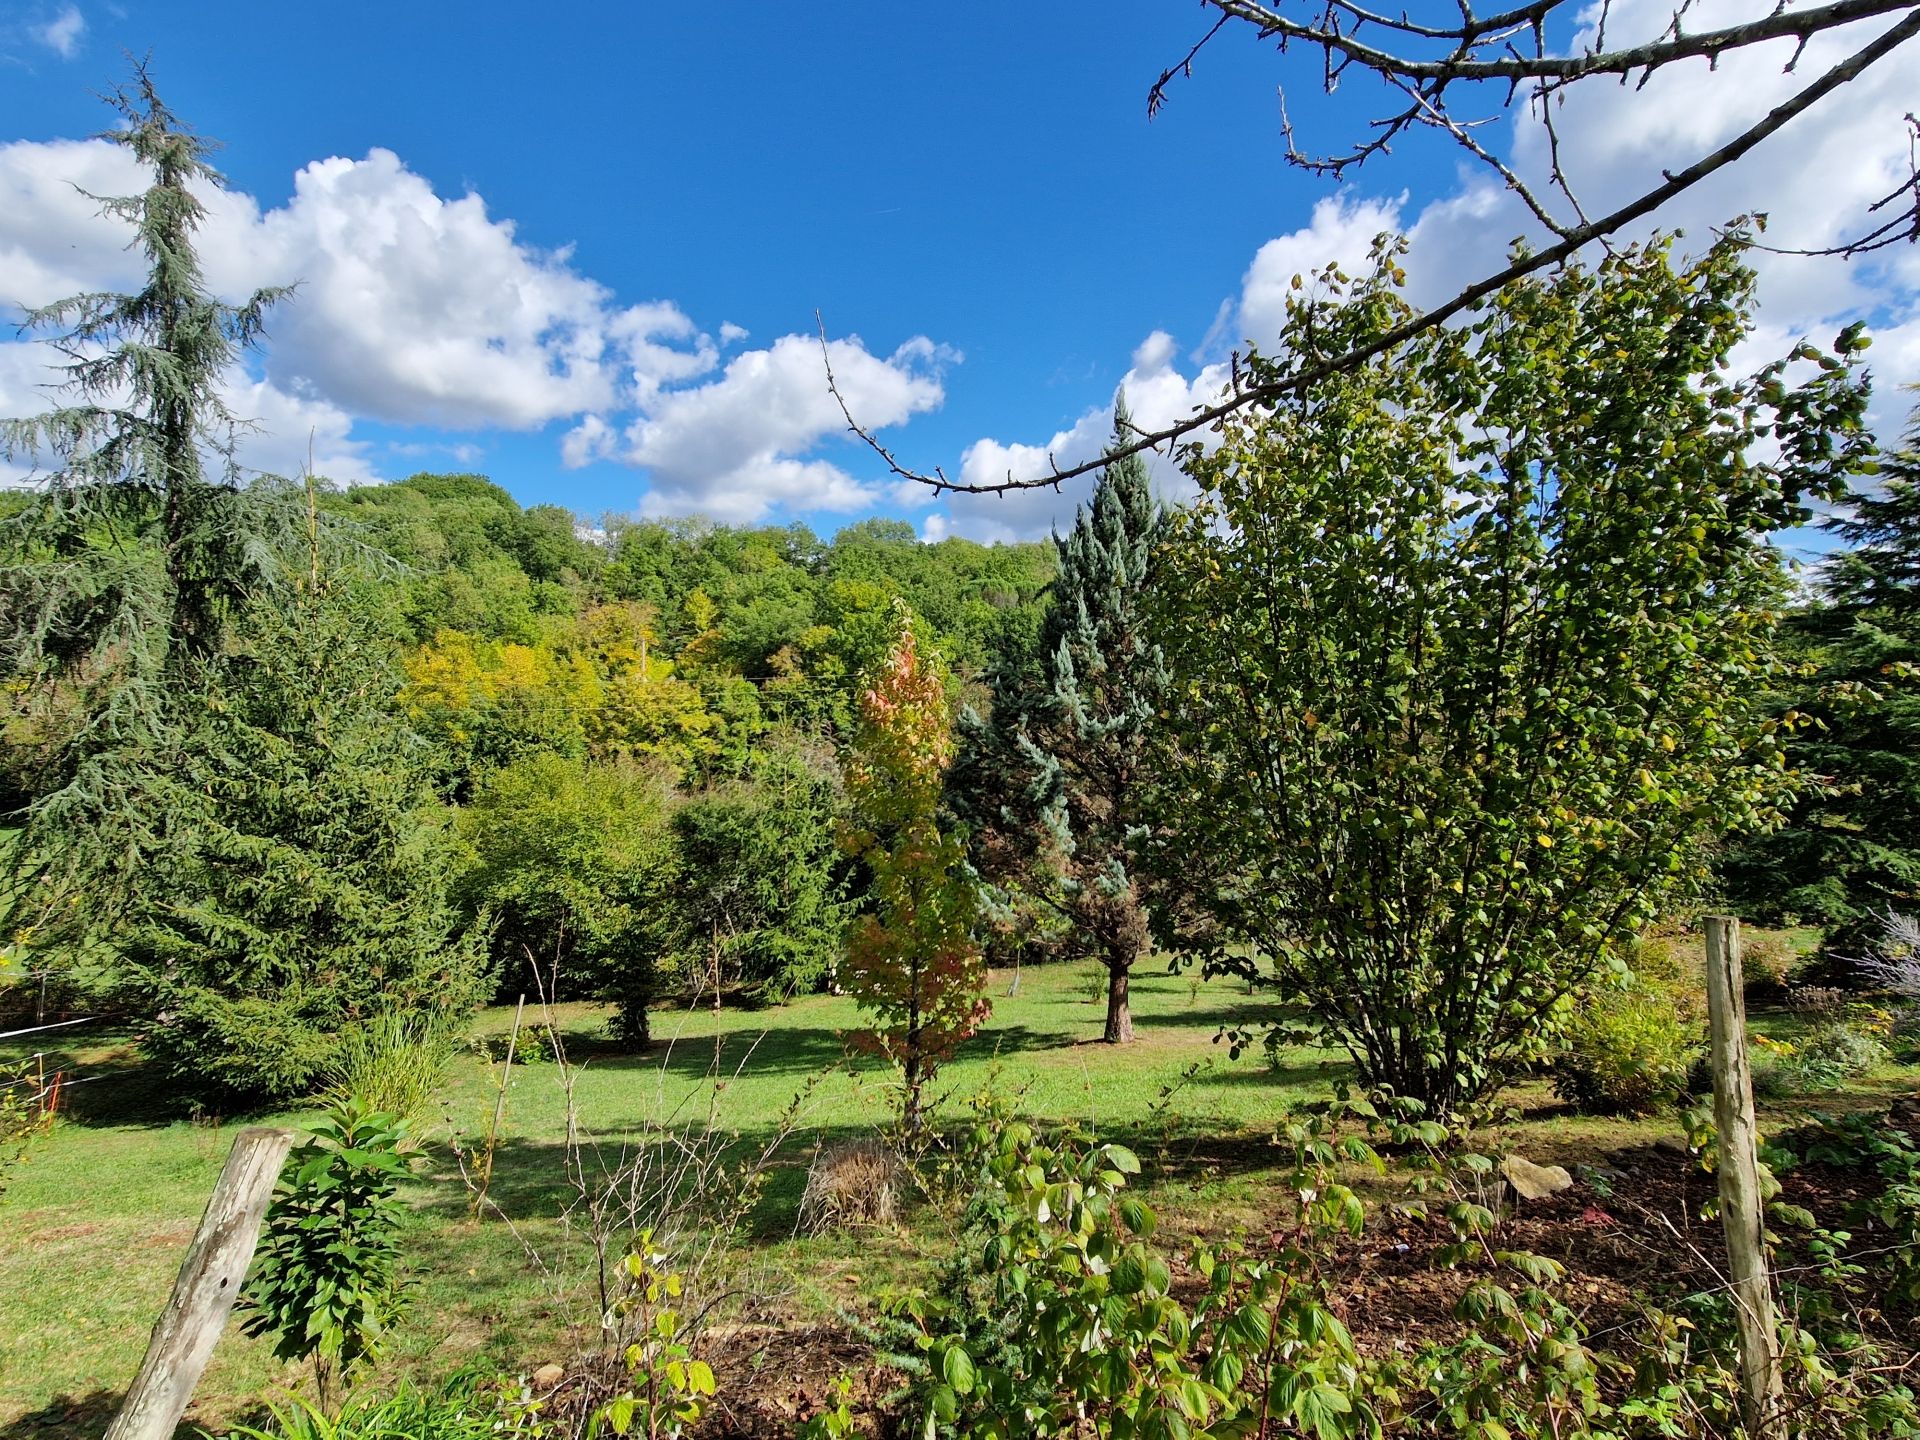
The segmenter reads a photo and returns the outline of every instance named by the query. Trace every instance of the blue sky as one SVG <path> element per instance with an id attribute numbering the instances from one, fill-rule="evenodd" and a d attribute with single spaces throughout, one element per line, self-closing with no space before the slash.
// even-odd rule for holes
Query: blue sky
<path id="1" fill-rule="evenodd" d="M 821 311 L 858 402 L 904 459 L 982 478 L 1041 453 L 1088 454 L 1117 384 L 1149 419 L 1171 418 L 1204 397 L 1227 347 L 1270 326 L 1276 288 L 1296 269 L 1356 256 L 1382 224 L 1416 227 L 1416 269 L 1433 288 L 1494 263 L 1523 222 L 1440 145 L 1411 146 L 1342 189 L 1286 167 L 1274 86 L 1286 76 L 1295 124 L 1334 143 L 1357 131 L 1372 96 L 1321 97 L 1303 70 L 1246 35 L 1222 35 L 1149 123 L 1146 89 L 1211 23 L 1190 3 L 714 6 L 613 5 L 312 6 L 23 0 L 0 23 L 0 200 L 0 300 L 43 301 L 34 286 L 114 282 L 112 256 L 56 182 L 110 183 L 111 159 L 72 144 L 111 118 L 94 95 L 125 75 L 124 50 L 148 54 L 164 97 L 198 129 L 227 143 L 221 159 L 239 203 L 214 215 L 208 265 L 217 282 L 305 281 L 238 405 L 270 427 L 255 456 L 281 469 L 309 443 L 326 473 L 390 479 L 420 468 L 483 470 L 528 503 L 837 525 L 871 512 L 906 516 L 928 534 L 1034 535 L 1073 497 L 938 502 L 887 481 L 882 467 L 823 420 L 813 315 Z M 1784 268 L 1766 317 L 1781 336 L 1870 313 L 1892 331 L 1896 378 L 1920 376 L 1920 327 L 1909 325 L 1914 277 L 1893 265 L 1870 277 Z M 1885 116 L 1920 76 L 1908 59 L 1882 86 L 1704 203 L 1698 226 L 1755 203 L 1810 213 L 1780 181 L 1832 150 L 1902 140 Z M 1593 111 L 1582 138 L 1600 190 L 1642 173 L 1666 131 L 1738 120 L 1725 85 L 1703 107 L 1698 74 L 1627 108 Z M 18 414 L 28 362 L 0 353 L 0 400 Z M 1859 161 L 1861 196 L 1879 172 Z"/>

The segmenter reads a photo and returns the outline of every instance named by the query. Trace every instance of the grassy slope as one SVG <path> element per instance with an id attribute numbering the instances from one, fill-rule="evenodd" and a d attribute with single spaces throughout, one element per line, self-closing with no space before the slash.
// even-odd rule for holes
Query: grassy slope
<path id="1" fill-rule="evenodd" d="M 78 1073 L 111 1076 L 72 1091 L 75 1116 L 36 1149 L 0 1208 L 0 1437 L 93 1432 L 132 1371 L 238 1123 L 170 1121 L 121 1043 L 73 1038 L 62 1058 Z M 1326 1092 L 1344 1069 L 1325 1053 L 1287 1051 L 1276 1071 L 1254 1056 L 1231 1062 L 1213 1039 L 1221 1025 L 1258 1017 L 1262 1003 L 1233 984 L 1145 974 L 1133 986 L 1141 1040 L 1124 1051 L 1095 1044 L 1104 1011 L 1086 970 L 1028 970 L 1018 996 L 1006 997 L 1008 975 L 994 977 L 994 1019 L 939 1080 L 945 1113 L 991 1083 L 1036 1115 L 1085 1122 L 1107 1135 L 1171 1138 L 1158 1195 L 1169 1216 L 1188 1228 L 1236 1224 L 1268 1209 L 1263 1125 L 1284 1103 Z M 659 1044 L 646 1056 L 618 1056 L 598 1041 L 600 1015 L 587 1007 L 562 1007 L 559 1020 L 572 1059 L 586 1063 L 575 1093 L 581 1125 L 610 1154 L 649 1125 L 707 1114 L 758 1142 L 813 1076 L 786 1164 L 772 1178 L 754 1218 L 753 1288 L 791 1313 L 815 1312 L 911 1275 L 942 1237 L 911 1232 L 880 1239 L 800 1241 L 790 1237 L 806 1154 L 817 1139 L 872 1132 L 890 1109 L 885 1073 L 868 1061 L 843 1063 L 842 1033 L 858 1023 L 847 1000 L 817 996 L 762 1013 L 724 1012 L 717 1020 L 722 1085 L 714 1087 L 716 1017 L 707 1011 L 658 1017 Z M 477 1353 L 496 1364 L 531 1368 L 565 1350 L 564 1322 L 592 1323 L 594 1304 L 580 1286 L 583 1254 L 554 1218 L 565 1201 L 565 1102 L 552 1064 L 516 1067 L 492 1190 L 516 1224 L 473 1223 L 447 1138 L 472 1145 L 492 1112 L 495 1074 L 479 1058 L 463 1056 L 445 1093 L 415 1196 L 417 1221 L 405 1245 L 418 1275 L 417 1299 L 387 1362 L 392 1370 L 440 1374 Z M 1611 1122 L 1556 1118 L 1512 1122 L 1479 1142 L 1552 1161 L 1676 1132 L 1675 1121 Z M 208 1424 L 240 1414 L 245 1398 L 299 1380 L 259 1344 L 230 1331 L 218 1350 L 194 1418 Z M 489 1011 L 478 1029 L 504 1030 L 511 1012 Z M 1879 1085 L 1912 1085 L 1909 1073 L 1879 1077 Z"/>

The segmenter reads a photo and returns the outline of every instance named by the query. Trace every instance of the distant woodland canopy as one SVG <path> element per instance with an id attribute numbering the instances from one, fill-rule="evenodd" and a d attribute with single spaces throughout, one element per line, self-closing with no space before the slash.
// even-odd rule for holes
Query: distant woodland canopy
<path id="1" fill-rule="evenodd" d="M 542 986 L 615 1000 L 622 1033 L 645 1040 L 647 1003 L 676 985 L 781 993 L 820 983 L 833 966 L 861 876 L 835 839 L 844 808 L 840 753 L 853 733 L 861 678 L 887 656 L 903 604 L 916 633 L 950 660 L 953 703 L 1034 648 L 1055 563 L 1052 544 L 984 546 L 958 538 L 923 546 L 904 521 L 865 520 L 824 541 L 802 525 L 738 529 L 698 520 L 585 522 L 557 506 L 522 507 L 502 488 L 475 474 L 420 474 L 390 485 L 313 489 L 316 517 L 330 538 L 323 565 L 338 581 L 330 631 L 309 641 L 360 655 L 361 701 L 401 727 L 383 751 L 420 779 L 409 803 L 416 836 L 401 848 L 429 867 L 457 917 L 447 939 L 471 927 L 490 951 L 479 982 L 508 995 Z M 269 1013 L 268 985 L 177 1057 L 182 1073 L 238 1048 L 297 1057 L 267 1088 L 293 1094 L 324 1068 L 325 1034 L 366 1006 L 303 989 L 292 1014 Z M 0 808 L 20 812 L 65 782 L 86 676 L 10 691 L 0 758 Z M 278 669 L 240 632 L 229 641 L 255 676 Z M 41 958 L 85 982 L 89 968 L 55 960 L 51 945 Z M 20 513 L 25 494 L 0 495 L 0 512 Z M 257 795 L 241 807 L 274 827 Z"/>

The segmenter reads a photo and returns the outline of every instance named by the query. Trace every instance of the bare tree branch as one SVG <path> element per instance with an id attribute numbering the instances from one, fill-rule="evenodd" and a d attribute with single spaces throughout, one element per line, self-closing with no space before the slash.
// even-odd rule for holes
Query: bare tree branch
<path id="1" fill-rule="evenodd" d="M 1565 1 L 1542 2 L 1489 20 L 1468 19 L 1456 30 L 1407 32 L 1456 43 L 1452 53 L 1432 59 L 1405 56 L 1362 42 L 1339 17 L 1346 7 L 1330 3 L 1320 22 L 1306 25 L 1250 0 L 1204 0 L 1224 15 L 1254 25 L 1263 36 L 1318 46 L 1346 61 L 1387 76 L 1413 81 L 1574 81 L 1598 75 L 1627 76 L 1695 57 L 1716 60 L 1720 55 L 1774 39 L 1802 40 L 1853 21 L 1913 11 L 1915 0 L 1840 0 L 1796 10 L 1777 8 L 1761 18 L 1734 26 L 1688 34 L 1680 30 L 1678 11 L 1671 27 L 1657 40 L 1610 51 L 1596 48 L 1561 57 L 1544 52 L 1521 54 L 1504 44 L 1513 32 L 1539 24 Z M 1485 56 L 1496 45 L 1507 53 Z"/>
<path id="2" fill-rule="evenodd" d="M 1425 39 L 1439 33 L 1471 48 L 1539 24 L 1564 0 L 1545 0 L 1486 19 L 1474 17 L 1466 0 L 1460 0 L 1462 23 L 1456 31 L 1432 32 L 1367 16 L 1342 0 L 1328 0 L 1326 28 L 1303 27 L 1243 0 L 1206 0 L 1227 15 L 1249 20 L 1281 38 L 1323 45 L 1331 77 L 1340 63 L 1360 63 L 1391 76 L 1399 90 L 1418 96 L 1409 125 L 1433 109 L 1446 113 L 1433 79 L 1498 78 L 1519 86 L 1534 80 L 1538 104 L 1551 104 L 1555 93 L 1543 87 L 1586 76 L 1656 69 L 1679 58 L 1717 55 L 1767 39 L 1797 37 L 1877 15 L 1902 14 L 1904 18 L 1819 76 L 1725 144 L 1597 219 L 1552 223 L 1557 243 L 1519 258 L 1457 292 L 1444 302 L 1365 344 L 1259 384 L 1243 384 L 1237 363 L 1225 397 L 1160 430 L 1146 431 L 1096 459 L 1061 468 L 1049 455 L 1048 473 L 989 483 L 956 482 L 937 467 L 930 473 L 907 467 L 856 420 L 828 365 L 828 384 L 852 434 L 866 444 L 895 476 L 944 492 L 989 494 L 1049 487 L 1097 471 L 1114 459 L 1174 444 L 1249 405 L 1269 403 L 1343 373 L 1453 319 L 1513 281 L 1565 262 L 1588 244 L 1601 240 L 1650 215 L 1698 183 L 1732 163 L 1920 33 L 1920 0 L 1845 0 L 1800 11 L 1777 10 L 1747 25 L 1688 36 L 1681 28 L 1687 0 L 1676 10 L 1664 40 L 1648 45 L 1559 59 L 1546 55 L 1536 32 L 1537 53 L 1530 57 L 1509 48 L 1507 60 L 1478 62 L 1480 73 L 1457 68 L 1467 61 L 1405 61 L 1357 43 L 1336 27 L 1349 21 L 1381 24 Z M 1892 243 L 1920 220 L 1904 214 L 1861 242 Z M 1877 209 L 1920 193 L 1918 177 L 1879 202 Z M 1442 127 L 1458 141 L 1464 133 L 1450 115 Z M 1523 190 L 1522 197 L 1541 216 L 1539 197 Z M 829 360 L 824 322 L 820 323 L 823 360 Z M 1475 146 L 1475 151 L 1509 176 L 1510 171 Z M 1361 150 L 1375 154 L 1383 146 L 1371 141 Z M 1380 64 L 1361 58 L 1361 51 L 1381 57 Z M 1455 65 L 1452 71 L 1433 71 L 1433 64 Z M 1571 189 L 1562 178 L 1556 181 L 1571 200 Z"/>

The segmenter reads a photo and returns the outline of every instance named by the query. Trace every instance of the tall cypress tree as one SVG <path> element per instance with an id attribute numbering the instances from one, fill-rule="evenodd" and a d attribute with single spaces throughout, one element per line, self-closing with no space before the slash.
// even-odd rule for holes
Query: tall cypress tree
<path id="1" fill-rule="evenodd" d="M 1879 929 L 1876 917 L 1889 908 L 1910 910 L 1920 898 L 1920 838 L 1913 825 L 1920 808 L 1920 412 L 1915 413 L 1903 447 L 1880 458 L 1881 488 L 1856 494 L 1827 527 L 1851 544 L 1826 565 L 1819 601 L 1791 622 L 1812 674 L 1806 687 L 1789 699 L 1805 720 L 1789 748 L 1789 759 L 1807 780 L 1782 829 L 1745 844 L 1723 863 L 1722 876 L 1741 907 L 1762 918 L 1790 918 L 1828 926 L 1827 950 L 1839 956 L 1860 956 Z"/>
<path id="2" fill-rule="evenodd" d="M 1078 508 L 1071 532 L 1054 536 L 1059 561 L 1034 665 L 997 674 L 991 718 L 966 720 L 967 746 L 956 781 L 955 806 L 975 825 L 974 854 L 986 879 L 1008 884 L 1056 912 L 1108 971 L 1108 1000 L 1104 1041 L 1123 1044 L 1134 1038 L 1128 988 L 1132 969 L 1149 948 L 1149 910 L 1142 864 L 1150 778 L 1149 745 L 1167 682 L 1166 667 L 1148 632 L 1146 600 L 1155 551 L 1164 530 L 1164 512 L 1153 495 L 1145 463 L 1138 453 L 1111 461 L 1102 472 L 1089 506 Z M 1115 411 L 1115 448 L 1130 438 L 1132 429 L 1123 401 Z"/>

